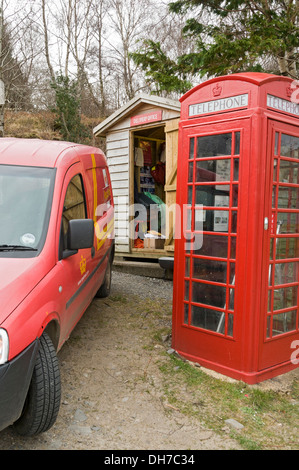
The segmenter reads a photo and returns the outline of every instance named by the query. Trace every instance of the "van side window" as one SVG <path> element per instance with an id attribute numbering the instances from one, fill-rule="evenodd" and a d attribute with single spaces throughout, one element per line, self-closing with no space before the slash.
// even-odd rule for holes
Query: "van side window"
<path id="1" fill-rule="evenodd" d="M 96 192 L 94 193 L 93 208 L 93 218 L 95 222 L 107 213 L 108 209 L 111 207 L 112 199 L 112 194 L 111 189 L 109 183 L 108 173 L 108 169 L 104 167 L 97 167 L 87 171 L 87 180 L 90 186 L 94 187 L 94 179 L 96 179 Z"/>
<path id="2" fill-rule="evenodd" d="M 73 177 L 68 186 L 65 198 L 62 218 L 63 222 L 63 231 L 64 235 L 67 233 L 69 221 L 75 219 L 86 219 L 86 207 L 82 179 L 80 175 L 75 175 L 77 176 Z"/>
<path id="3" fill-rule="evenodd" d="M 69 221 L 75 219 L 86 219 L 86 206 L 84 190 L 81 175 L 78 174 L 72 178 L 68 186 L 64 202 L 62 218 L 60 252 L 67 248 L 66 243 L 66 237 L 68 229 Z"/>
<path id="4" fill-rule="evenodd" d="M 111 204 L 111 190 L 109 184 L 106 168 L 99 168 L 97 173 L 98 177 L 98 183 L 100 191 L 98 191 L 98 201 L 97 214 L 96 212 L 97 217 L 100 217 L 110 208 Z"/>

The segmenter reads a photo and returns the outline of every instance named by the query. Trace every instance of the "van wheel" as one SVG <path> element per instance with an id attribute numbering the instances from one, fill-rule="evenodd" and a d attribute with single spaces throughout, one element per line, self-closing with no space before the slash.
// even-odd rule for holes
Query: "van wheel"
<path id="1" fill-rule="evenodd" d="M 96 297 L 100 298 L 104 298 L 109 296 L 111 287 L 112 269 L 112 262 L 111 258 L 109 258 L 103 283 L 99 289 L 96 294 Z"/>
<path id="2" fill-rule="evenodd" d="M 40 339 L 40 346 L 35 365 L 29 389 L 21 417 L 14 423 L 14 427 L 18 434 L 25 436 L 33 436 L 46 431 L 55 423 L 60 407 L 61 390 L 60 371 L 55 349 L 51 340 L 45 332 Z"/>

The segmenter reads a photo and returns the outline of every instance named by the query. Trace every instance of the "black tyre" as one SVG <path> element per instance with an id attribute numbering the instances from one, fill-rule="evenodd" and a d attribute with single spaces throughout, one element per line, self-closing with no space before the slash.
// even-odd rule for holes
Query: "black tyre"
<path id="1" fill-rule="evenodd" d="M 33 436 L 46 431 L 55 423 L 60 408 L 61 390 L 61 386 L 59 366 L 54 346 L 48 335 L 44 334 L 40 339 L 40 346 L 35 365 L 32 378 L 26 400 L 21 417 L 14 424 L 14 428 L 20 435 L 27 436 Z"/>
<path id="2" fill-rule="evenodd" d="M 112 262 L 111 258 L 109 258 L 103 283 L 99 289 L 96 294 L 96 297 L 100 298 L 104 298 L 109 296 L 111 287 L 112 269 Z"/>

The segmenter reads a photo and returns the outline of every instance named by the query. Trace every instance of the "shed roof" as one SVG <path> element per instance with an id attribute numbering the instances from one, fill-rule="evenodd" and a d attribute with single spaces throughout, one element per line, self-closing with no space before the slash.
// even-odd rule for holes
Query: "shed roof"
<path id="1" fill-rule="evenodd" d="M 131 100 L 120 108 L 97 126 L 93 129 L 93 133 L 98 136 L 102 136 L 106 135 L 110 128 L 116 124 L 120 120 L 125 118 L 131 114 L 137 108 L 142 104 L 146 104 L 180 112 L 181 106 L 179 101 L 173 100 L 152 95 L 142 94 L 138 94 Z"/>

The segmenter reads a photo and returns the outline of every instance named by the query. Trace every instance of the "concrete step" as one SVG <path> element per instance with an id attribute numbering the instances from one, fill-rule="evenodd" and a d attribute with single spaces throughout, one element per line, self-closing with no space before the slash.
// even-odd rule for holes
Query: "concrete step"
<path id="1" fill-rule="evenodd" d="M 150 262 L 146 261 L 135 261 L 119 259 L 116 256 L 113 263 L 113 270 L 116 271 L 121 272 L 143 276 L 164 279 L 172 279 L 172 275 L 168 271 L 160 267 L 159 263 Z"/>

